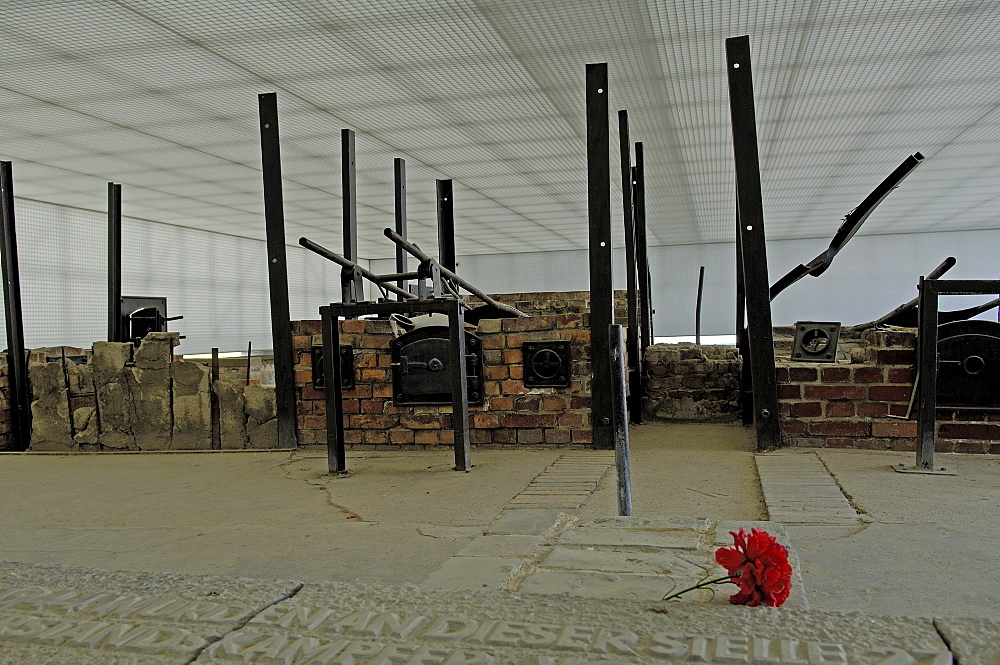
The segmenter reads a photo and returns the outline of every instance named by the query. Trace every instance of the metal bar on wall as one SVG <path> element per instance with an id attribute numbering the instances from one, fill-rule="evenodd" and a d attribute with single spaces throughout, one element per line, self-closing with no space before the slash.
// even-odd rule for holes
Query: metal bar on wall
<path id="1" fill-rule="evenodd" d="M 749 36 L 726 39 L 727 65 L 739 218 L 739 232 L 744 260 L 744 276 L 748 317 L 748 337 L 754 400 L 754 419 L 759 451 L 780 447 L 780 437 L 772 329 L 763 214 Z"/>
<path id="2" fill-rule="evenodd" d="M 606 63 L 586 64 L 586 94 L 589 238 L 591 364 L 592 369 L 591 420 L 593 444 L 597 448 L 614 449 L 613 398 L 610 384 L 606 379 L 611 373 L 611 359 L 608 334 L 609 326 L 613 324 L 614 308 L 612 269 L 611 227 L 608 98 L 608 69 Z"/>
<path id="3" fill-rule="evenodd" d="M 11 447 L 16 450 L 26 450 L 30 444 L 31 424 L 30 399 L 23 327 L 23 317 L 19 275 L 13 188 L 12 162 L 2 161 L 0 165 L 0 237 L 2 248 L 2 269 L 7 339 L 8 393 L 11 415 Z"/>
<path id="4" fill-rule="evenodd" d="M 268 261 L 268 275 L 273 356 L 275 369 L 275 388 L 278 435 L 277 447 L 292 448 L 297 447 L 295 389 L 293 368 L 291 327 L 287 273 L 277 103 L 277 93 L 259 94 L 259 111 L 261 138 L 264 204 Z"/>
<path id="5" fill-rule="evenodd" d="M 221 419 L 219 398 L 216 392 L 216 384 L 220 379 L 220 370 L 219 349 L 214 346 L 211 351 L 211 379 L 210 394 L 211 442 L 211 449 L 221 449 Z"/>
<path id="6" fill-rule="evenodd" d="M 344 257 L 353 262 L 358 262 L 357 238 L 357 188 L 356 165 L 355 132 L 349 129 L 342 129 L 341 135 L 342 141 L 342 177 L 343 213 Z M 363 291 L 363 281 L 359 275 L 354 275 L 353 281 L 343 287 L 343 301 L 348 302 L 364 300 Z"/>
<path id="7" fill-rule="evenodd" d="M 407 235 L 406 220 L 406 186 L 405 161 L 401 158 L 394 158 L 395 222 L 395 232 L 405 239 Z M 401 274 L 407 272 L 407 253 L 398 245 L 395 250 L 395 258 L 396 272 Z M 406 289 L 406 280 L 399 280 L 396 285 L 400 289 Z M 402 301 L 406 299 L 403 295 L 397 295 L 397 301 Z"/>
<path id="8" fill-rule="evenodd" d="M 451 352 L 452 365 L 451 369 L 452 425 L 454 440 L 455 470 L 468 472 L 471 468 L 470 459 L 470 446 L 468 409 L 467 356 L 464 323 L 463 303 L 456 299 L 449 313 L 449 344 Z"/>
<path id="9" fill-rule="evenodd" d="M 635 142 L 635 158 L 636 164 L 633 170 L 633 208 L 636 239 L 637 266 L 640 292 L 640 315 L 641 319 L 640 334 L 641 340 L 640 344 L 642 354 L 653 341 L 653 315 L 651 281 L 648 257 L 645 200 L 644 169 L 644 155 L 642 142 Z"/>
<path id="10" fill-rule="evenodd" d="M 697 345 L 701 345 L 701 316 L 704 284 L 705 266 L 701 266 L 699 272 L 699 277 L 697 290 L 695 324 L 695 336 Z"/>
<path id="11" fill-rule="evenodd" d="M 322 330 L 324 390 L 326 419 L 328 469 L 330 473 L 346 473 L 346 452 L 344 436 L 341 365 L 338 361 L 340 344 L 339 316 L 328 305 L 320 308 Z"/>
<path id="12" fill-rule="evenodd" d="M 121 290 L 122 273 L 121 198 L 121 185 L 109 182 L 108 187 L 108 342 L 125 342 L 126 334 L 122 327 Z"/>
<path id="13" fill-rule="evenodd" d="M 453 272 L 456 270 L 455 229 L 454 222 L 453 193 L 452 179 L 438 179 L 436 183 L 438 238 L 439 264 L 444 268 Z"/>

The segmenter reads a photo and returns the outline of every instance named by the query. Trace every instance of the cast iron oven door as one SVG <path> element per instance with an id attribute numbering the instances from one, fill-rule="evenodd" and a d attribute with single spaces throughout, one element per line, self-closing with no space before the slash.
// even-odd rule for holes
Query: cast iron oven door
<path id="1" fill-rule="evenodd" d="M 452 404 L 451 389 L 451 354 L 448 328 L 443 326 L 429 326 L 418 328 L 395 339 L 391 344 L 393 387 L 393 398 L 396 405 L 448 405 Z M 469 404 L 483 404 L 482 374 L 483 354 L 479 338 L 471 333 L 465 331 L 468 397 Z"/>
<path id="2" fill-rule="evenodd" d="M 939 326 L 939 339 L 938 343 L 939 365 L 937 383 L 937 407 L 969 407 L 979 409 L 1000 410 L 1000 336 L 1000 323 L 980 320 L 969 320 L 946 323 Z"/>

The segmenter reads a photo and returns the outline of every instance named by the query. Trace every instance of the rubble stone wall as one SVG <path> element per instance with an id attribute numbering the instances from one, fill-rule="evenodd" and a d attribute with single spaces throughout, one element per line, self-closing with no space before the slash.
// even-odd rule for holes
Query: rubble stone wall
<path id="1" fill-rule="evenodd" d="M 658 344 L 648 347 L 645 352 L 646 374 L 646 393 L 642 401 L 644 414 L 650 418 L 665 420 L 716 422 L 730 422 L 740 419 L 739 394 L 741 361 L 735 347 L 719 345 L 698 345 L 691 343 Z"/>

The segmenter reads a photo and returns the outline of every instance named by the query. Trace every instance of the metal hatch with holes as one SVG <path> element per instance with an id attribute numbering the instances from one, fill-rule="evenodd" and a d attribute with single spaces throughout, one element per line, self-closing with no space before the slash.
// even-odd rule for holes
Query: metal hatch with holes
<path id="1" fill-rule="evenodd" d="M 450 382 L 451 378 L 451 354 L 448 328 L 444 326 L 429 326 L 416 329 L 393 340 L 391 344 L 393 399 L 396 405 L 450 405 L 452 401 Z M 478 337 L 465 331 L 468 403 L 479 405 L 483 403 L 483 355 L 482 346 Z"/>

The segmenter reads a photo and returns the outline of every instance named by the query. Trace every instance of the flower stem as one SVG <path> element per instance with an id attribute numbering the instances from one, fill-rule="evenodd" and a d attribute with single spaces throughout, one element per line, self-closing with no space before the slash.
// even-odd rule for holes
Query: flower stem
<path id="1" fill-rule="evenodd" d="M 670 600 L 690 591 L 716 584 L 730 583 L 734 579 L 738 579 L 739 574 L 735 575 L 728 575 L 718 578 L 701 582 L 693 586 L 686 589 L 665 595 L 661 600 L 664 601 Z"/>

